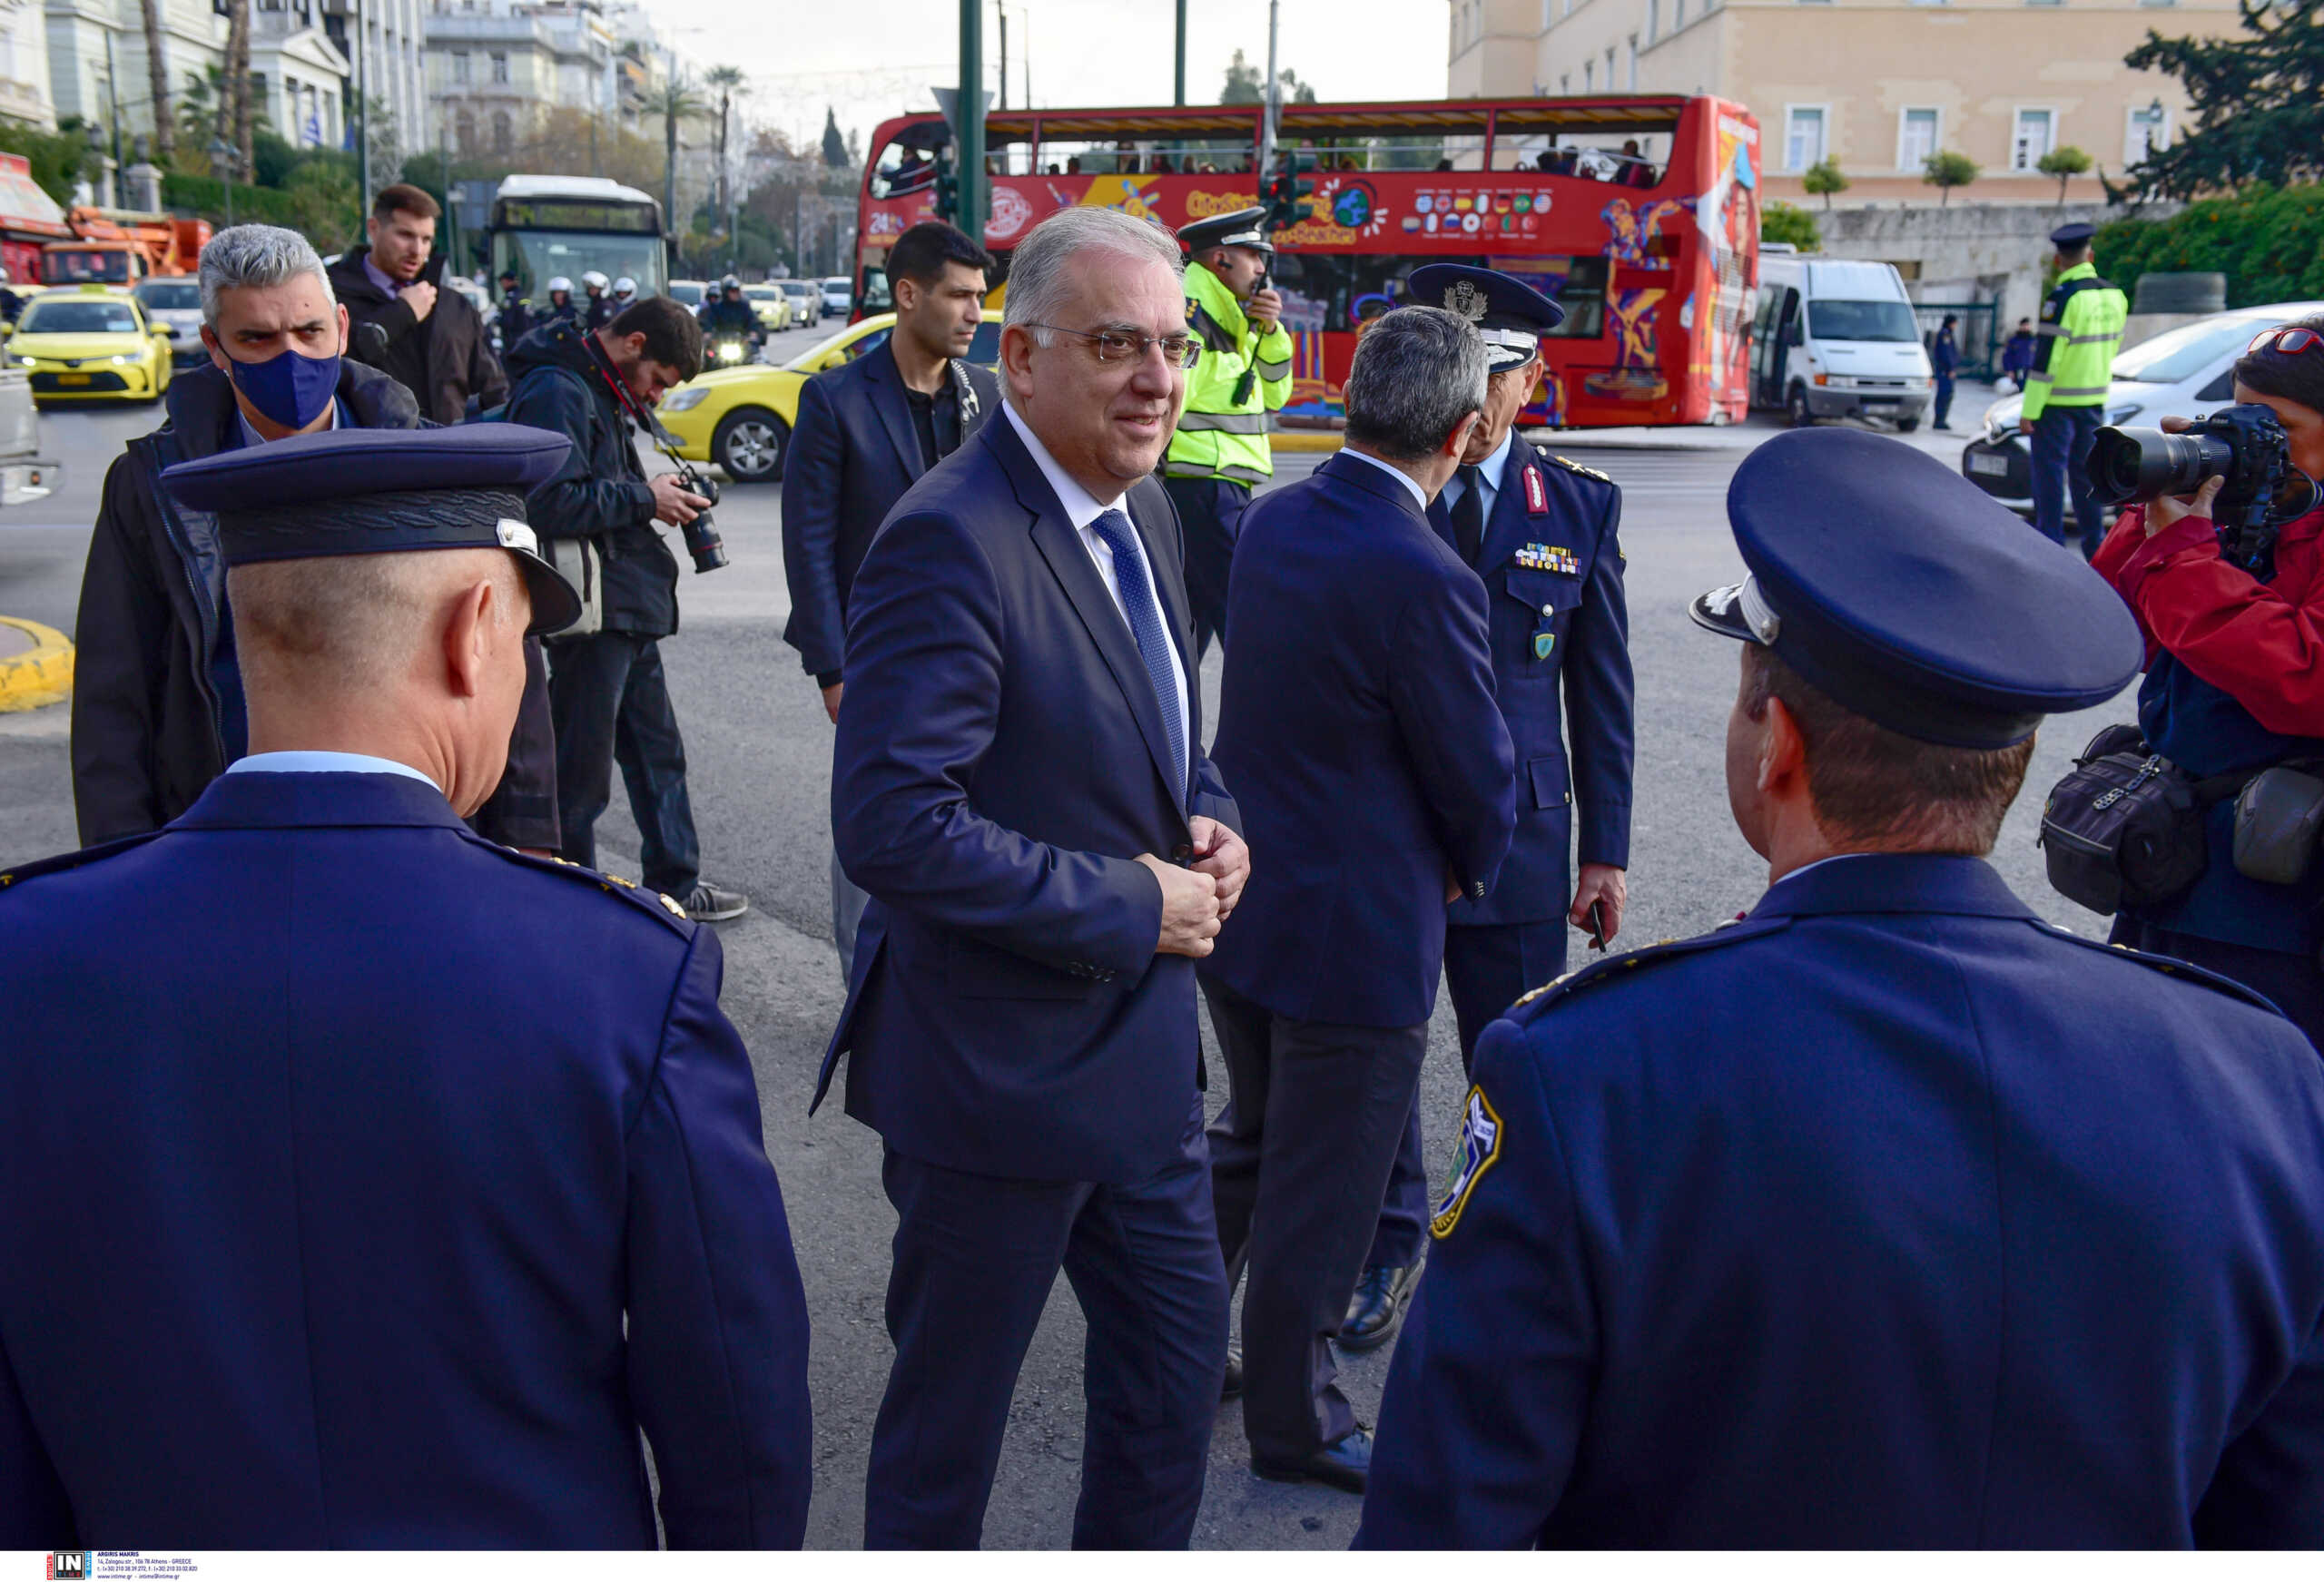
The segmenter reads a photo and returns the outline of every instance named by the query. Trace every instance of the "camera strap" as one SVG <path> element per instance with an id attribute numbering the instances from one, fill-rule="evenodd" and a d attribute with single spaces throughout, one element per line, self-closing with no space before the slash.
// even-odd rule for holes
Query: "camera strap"
<path id="1" fill-rule="evenodd" d="M 616 401 L 617 406 L 645 433 L 660 453 L 675 466 L 680 477 L 691 487 L 700 480 L 693 466 L 671 447 L 650 408 L 644 407 L 622 381 L 594 332 L 584 332 L 583 338 L 593 364 Z"/>

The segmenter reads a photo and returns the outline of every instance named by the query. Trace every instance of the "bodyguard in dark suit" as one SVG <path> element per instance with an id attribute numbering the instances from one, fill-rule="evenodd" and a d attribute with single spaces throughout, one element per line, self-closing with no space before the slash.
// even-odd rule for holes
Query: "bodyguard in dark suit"
<path id="1" fill-rule="evenodd" d="M 1519 280 L 1472 266 L 1433 264 L 1413 271 L 1406 289 L 1413 300 L 1443 305 L 1478 324 L 1492 368 L 1483 418 L 1459 469 L 1429 507 L 1431 526 L 1486 583 L 1495 693 L 1516 752 L 1518 822 L 1510 852 L 1490 895 L 1456 903 L 1448 919 L 1443 962 L 1465 1069 L 1481 1030 L 1524 993 L 1564 972 L 1569 928 L 1590 929 L 1601 944 L 1618 934 L 1625 908 L 1634 730 L 1618 488 L 1602 475 L 1541 451 L 1515 436 L 1514 421 L 1540 378 L 1540 338 L 1562 321 L 1563 310 Z M 1421 1116 L 1416 1105 L 1400 1147 L 1372 1250 L 1339 1338 L 1344 1349 L 1368 1350 L 1393 1337 L 1416 1278 L 1429 1212 Z M 1579 823 L 1580 875 L 1571 878 Z"/>
<path id="2" fill-rule="evenodd" d="M 865 1537 L 871 1546 L 960 1547 L 978 1541 L 1019 1367 L 1060 1266 L 1086 1314 L 1088 1423 L 1073 1540 L 1078 1547 L 1184 1547 L 1196 1519 L 1225 1361 L 1227 1300 L 1210 1203 L 1193 971 L 1238 898 L 1249 863 L 1235 807 L 1203 753 L 1177 525 L 1153 471 L 1178 411 L 1190 342 L 1169 236 L 1115 211 L 1073 207 L 1045 220 L 1015 251 L 1002 357 L 1009 407 L 900 501 L 863 563 L 852 590 L 832 789 L 834 835 L 845 870 L 870 892 L 848 1004 L 816 1096 L 848 1051 L 847 1110 L 882 1135 L 884 1187 L 899 1215 L 886 1315 L 897 1352 L 872 1445 Z"/>
<path id="3" fill-rule="evenodd" d="M 1359 1547 L 2134 1548 L 2324 1544 L 2324 1067 L 2299 1032 L 2250 992 L 2182 964 L 2099 945 L 2043 925 L 1983 860 L 2021 783 L 2041 715 L 2102 703 L 2134 674 L 2142 644 L 2124 610 L 2072 552 L 2041 539 L 1931 457 L 1863 432 L 1782 434 L 1738 469 L 1728 505 L 1748 578 L 1696 602 L 1697 621 L 1745 644 L 1725 755 L 1730 807 L 1774 882 L 1745 920 L 1699 938 L 1604 962 L 1535 994 L 1479 1042 L 1456 1178 L 1432 1225 L 1436 1239 L 1389 1381 Z"/>
<path id="4" fill-rule="evenodd" d="M 1330 1341 L 1344 1320 L 1413 1099 L 1443 959 L 1448 902 L 1486 897 L 1512 832 L 1512 752 L 1493 691 L 1484 587 L 1428 525 L 1426 504 L 1462 456 L 1485 394 L 1485 348 L 1466 319 L 1436 308 L 1391 312 L 1361 342 L 1346 386 L 1347 447 L 1308 479 L 1262 496 L 1246 515 L 1230 584 L 1217 761 L 1236 790 L 1254 847 L 1269 854 L 1201 978 L 1232 1082 L 1232 1101 L 1212 1132 L 1213 1179 L 1223 1257 L 1230 1277 L 1248 1267 L 1243 1321 L 1246 1427 L 1256 1470 L 1271 1479 L 1313 1478 L 1361 1491 L 1371 1440 L 1334 1383 Z"/>
<path id="5" fill-rule="evenodd" d="M 804 1304 L 746 1052 L 719 1008 L 716 938 L 633 886 L 481 840 L 461 823 L 497 781 L 524 681 L 523 636 L 571 622 L 580 602 L 534 552 L 523 496 L 563 459 L 562 437 L 497 424 L 473 429 L 324 432 L 180 465 L 164 480 L 186 508 L 219 513 L 252 747 L 165 829 L 0 875 L 0 1543 L 11 1548 L 653 1548 L 657 1533 L 639 1430 L 652 1442 L 662 1524 L 673 1547 L 797 1546 L 803 1532 L 811 1466 Z"/>
<path id="6" fill-rule="evenodd" d="M 884 344 L 806 381 L 783 473 L 783 564 L 793 607 L 784 634 L 815 680 L 834 723 L 842 700 L 847 594 L 881 523 L 911 484 L 973 434 L 1000 403 L 995 375 L 962 360 L 980 324 L 990 255 L 954 226 L 930 221 L 907 229 L 890 253 L 887 269 L 896 303 L 896 325 Z M 834 856 L 832 866 L 834 933 L 844 978 L 852 973 L 856 936 L 866 897 L 847 877 Z"/>

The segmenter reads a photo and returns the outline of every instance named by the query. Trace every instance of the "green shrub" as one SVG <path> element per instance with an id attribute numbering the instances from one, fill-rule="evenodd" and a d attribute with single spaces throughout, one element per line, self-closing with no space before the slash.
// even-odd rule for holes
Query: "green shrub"
<path id="1" fill-rule="evenodd" d="M 2227 276 L 2227 301 L 2233 308 L 2283 300 L 2324 299 L 2324 183 L 2282 188 L 2253 188 L 2235 196 L 2200 200 L 2167 221 L 2123 220 L 2103 226 L 2094 242 L 2101 274 L 2134 297 L 2137 280 L 2146 271 L 2218 271 Z"/>
<path id="2" fill-rule="evenodd" d="M 1760 236 L 1763 242 L 1790 243 L 1802 252 L 1815 252 L 1820 249 L 1820 232 L 1816 220 L 1808 211 L 1780 200 L 1770 200 L 1762 206 L 1760 217 Z"/>

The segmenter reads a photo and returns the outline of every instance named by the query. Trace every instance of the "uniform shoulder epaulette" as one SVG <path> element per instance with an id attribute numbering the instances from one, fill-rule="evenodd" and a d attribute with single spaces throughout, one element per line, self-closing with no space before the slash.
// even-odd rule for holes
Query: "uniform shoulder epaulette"
<path id="1" fill-rule="evenodd" d="M 119 854 L 153 840 L 164 831 L 156 829 L 75 850 L 17 865 L 0 871 L 0 893 L 5 892 L 23 881 L 44 875 L 73 870 Z"/>
<path id="2" fill-rule="evenodd" d="M 2230 996 L 2262 1009 L 2280 1014 L 2279 1008 L 2255 989 L 2211 971 L 2182 960 L 2142 951 L 2129 947 L 2085 938 L 2040 919 L 2034 919 L 2034 926 L 2050 936 L 2105 955 L 2134 961 L 2171 978 L 2207 988 Z"/>
<path id="3" fill-rule="evenodd" d="M 1760 919 L 1747 919 L 1721 925 L 1713 931 L 1686 938 L 1667 939 L 1596 962 L 1534 988 L 1515 1001 L 1509 1012 L 1513 1020 L 1529 1021 L 1554 1005 L 1584 990 L 1623 980 L 1640 969 L 1779 931 L 1792 920 L 1787 915 Z"/>
<path id="4" fill-rule="evenodd" d="M 1611 485 L 1613 481 L 1608 474 L 1552 452 L 1537 444 L 1532 447 L 1537 455 L 1544 461 L 1599 482 Z"/>
<path id="5" fill-rule="evenodd" d="M 634 881 L 578 865 L 558 857 L 540 857 L 474 836 L 476 843 L 517 864 L 538 870 L 554 872 L 612 896 L 669 928 L 684 938 L 691 938 L 695 928 L 679 903 L 667 895 L 644 888 Z"/>

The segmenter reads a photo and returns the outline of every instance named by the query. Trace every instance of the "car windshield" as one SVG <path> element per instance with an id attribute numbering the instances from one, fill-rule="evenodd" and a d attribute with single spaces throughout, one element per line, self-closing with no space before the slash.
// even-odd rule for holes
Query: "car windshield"
<path id="1" fill-rule="evenodd" d="M 763 287 L 745 287 L 743 292 L 745 299 L 755 301 L 771 301 L 779 300 L 783 294 L 774 289 Z"/>
<path id="2" fill-rule="evenodd" d="M 700 306 L 704 294 L 704 287 L 698 282 L 672 282 L 666 295 L 683 306 L 696 308 Z"/>
<path id="3" fill-rule="evenodd" d="M 199 283 L 192 280 L 171 280 L 143 282 L 135 289 L 133 295 L 149 309 L 163 310 L 198 310 L 201 305 Z"/>
<path id="4" fill-rule="evenodd" d="M 2173 329 L 2120 353 L 2111 368 L 2113 379 L 2156 384 L 2177 384 L 2198 377 L 2218 359 L 2239 353 L 2256 334 L 2274 321 L 2267 315 L 2209 319 Z"/>
<path id="5" fill-rule="evenodd" d="M 822 288 L 825 292 L 845 292 L 852 288 L 852 280 L 845 277 L 834 277 L 823 280 Z"/>
<path id="6" fill-rule="evenodd" d="M 26 312 L 19 327 L 22 333 L 63 334 L 136 333 L 138 326 L 134 311 L 126 301 L 77 300 L 36 301 Z"/>
<path id="7" fill-rule="evenodd" d="M 807 297 L 815 294 L 815 288 L 806 282 L 785 282 L 781 289 L 785 294 L 795 297 Z"/>
<path id="8" fill-rule="evenodd" d="M 883 325 L 866 332 L 864 324 L 858 323 L 838 332 L 791 360 L 785 367 L 791 370 L 812 373 L 819 369 L 822 362 L 832 351 L 844 346 L 850 360 L 884 343 L 892 326 Z"/>
<path id="9" fill-rule="evenodd" d="M 1809 332 L 1818 339 L 1833 341 L 1914 343 L 1920 339 L 1915 319 L 1908 305 L 1901 301 L 1833 300 L 1818 298 L 1809 302 Z"/>
<path id="10" fill-rule="evenodd" d="M 504 270 L 515 270 L 522 294 L 529 300 L 547 302 L 548 279 L 560 276 L 575 280 L 577 298 L 583 275 L 593 270 L 613 279 L 627 276 L 636 281 L 640 296 L 657 295 L 665 278 L 663 263 L 665 245 L 661 238 L 648 235 L 527 230 L 497 231 L 493 235 L 493 268 L 496 277 Z"/>

